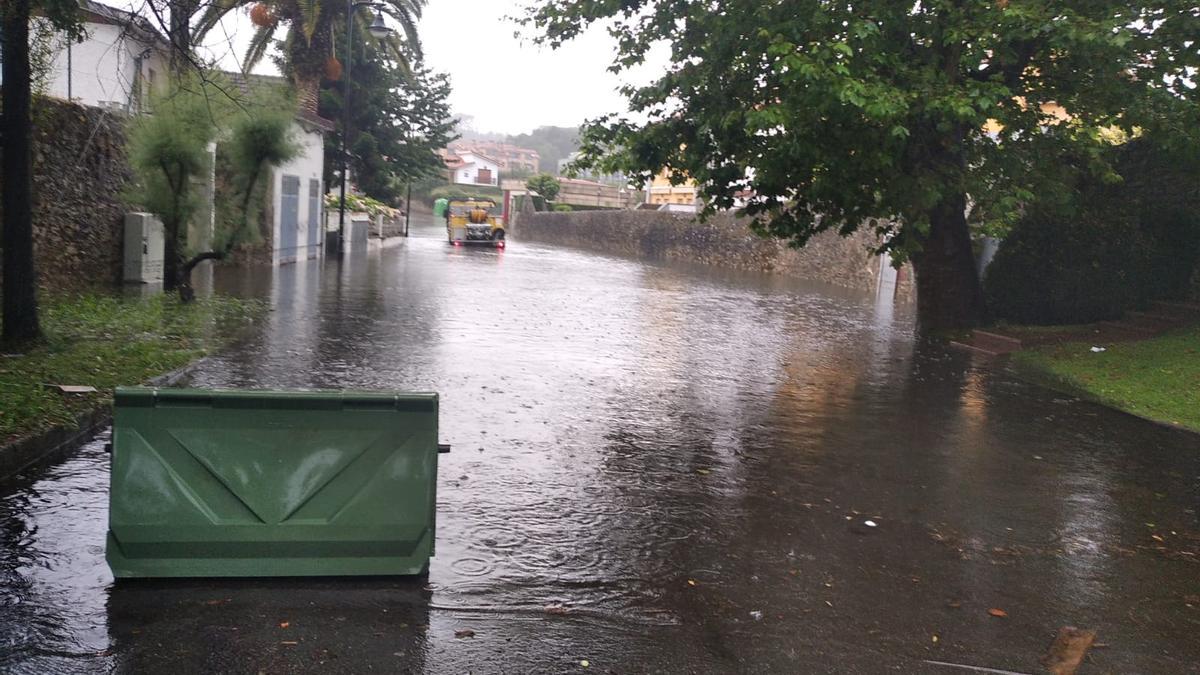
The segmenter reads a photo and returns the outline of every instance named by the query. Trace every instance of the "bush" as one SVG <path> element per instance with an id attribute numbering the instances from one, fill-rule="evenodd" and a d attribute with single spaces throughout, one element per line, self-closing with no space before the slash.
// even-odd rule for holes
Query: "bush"
<path id="1" fill-rule="evenodd" d="M 379 201 L 363 195 L 346 194 L 346 209 L 352 212 L 364 212 L 373 217 L 380 215 L 390 218 L 397 218 L 401 212 Z M 337 193 L 325 194 L 324 201 L 326 211 L 335 211 L 339 209 L 341 200 Z"/>
<path id="2" fill-rule="evenodd" d="M 454 199 L 464 199 L 474 197 L 491 198 L 499 204 L 502 198 L 502 191 L 495 187 L 485 186 L 461 185 L 455 184 L 436 187 L 429 191 L 429 199 L 431 203 L 439 198 Z"/>
<path id="3" fill-rule="evenodd" d="M 1153 300 L 1187 297 L 1200 259 L 1200 173 L 1196 160 L 1157 148 L 1146 141 L 1136 141 L 1114 149 L 1114 164 L 1124 181 L 1110 185 L 1095 179 L 1083 179 L 1068 204 L 1033 204 L 1004 241 L 988 270 L 984 283 L 989 306 L 995 318 L 1026 324 L 1071 324 L 1118 318 L 1128 310 L 1145 306 Z"/>
<path id="4" fill-rule="evenodd" d="M 996 318 L 1023 324 L 1075 324 L 1115 318 L 1143 301 L 1141 289 L 1145 284 L 1149 269 L 1148 242 L 1130 218 L 1105 214 L 1093 218 L 1076 214 L 1063 214 L 1047 211 L 1027 213 L 1004 241 L 987 271 L 985 286 L 989 307 Z"/>
<path id="5" fill-rule="evenodd" d="M 553 206 L 553 211 L 558 212 L 569 212 L 573 211 L 572 206 L 567 204 L 557 204 Z"/>
<path id="6" fill-rule="evenodd" d="M 539 173 L 527 179 L 526 184 L 527 189 L 548 201 L 553 201 L 559 193 L 561 186 L 560 182 L 554 177 L 547 173 Z"/>

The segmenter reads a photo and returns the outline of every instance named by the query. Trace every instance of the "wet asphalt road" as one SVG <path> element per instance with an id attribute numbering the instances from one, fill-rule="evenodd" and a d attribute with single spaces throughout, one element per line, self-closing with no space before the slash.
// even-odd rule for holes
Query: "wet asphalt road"
<path id="1" fill-rule="evenodd" d="M 432 672 L 439 673 L 618 672 L 970 672 L 944 663 L 1030 673 L 1062 625 L 1092 628 L 1100 634 L 1082 673 L 1200 673 L 1200 439 L 1034 387 L 960 355 L 914 344 L 909 311 L 868 297 L 772 278 L 640 262 L 514 241 L 507 251 L 450 249 L 428 224 L 396 248 L 354 255 L 342 264 L 313 262 L 217 281 L 224 291 L 269 298 L 274 309 L 241 346 L 204 364 L 194 383 L 206 387 L 344 387 L 440 391 L 442 440 L 454 446 L 440 468 L 437 556 L 427 579 L 187 581 L 114 584 L 103 560 L 108 461 L 100 438 L 70 458 L 0 485 L 0 672 Z"/>

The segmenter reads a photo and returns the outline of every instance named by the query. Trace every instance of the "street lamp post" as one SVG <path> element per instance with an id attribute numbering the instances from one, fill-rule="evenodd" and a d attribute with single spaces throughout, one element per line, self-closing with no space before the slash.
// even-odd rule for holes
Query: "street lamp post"
<path id="1" fill-rule="evenodd" d="M 352 35 L 354 11 L 360 7 L 368 6 L 378 8 L 382 3 L 366 1 L 347 0 L 346 19 L 346 40 L 345 63 L 343 77 L 343 122 L 341 138 L 341 174 L 339 207 L 338 250 L 339 254 L 345 251 L 345 217 L 348 168 L 348 139 L 350 124 L 350 103 L 352 80 L 351 76 L 352 64 Z M 368 31 L 375 37 L 381 39 L 391 34 L 391 30 L 385 24 L 381 10 L 377 10 L 376 15 Z"/>

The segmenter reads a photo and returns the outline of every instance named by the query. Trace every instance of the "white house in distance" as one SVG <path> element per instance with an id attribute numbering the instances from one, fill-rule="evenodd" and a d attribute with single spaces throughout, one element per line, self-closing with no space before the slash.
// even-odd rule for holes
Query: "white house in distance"
<path id="1" fill-rule="evenodd" d="M 445 156 L 446 164 L 450 174 L 451 182 L 455 184 L 473 185 L 499 186 L 499 177 L 500 163 L 496 160 L 476 152 L 467 151 Z"/>
<path id="2" fill-rule="evenodd" d="M 166 77 L 170 52 L 169 41 L 149 20 L 137 14 L 107 6 L 91 0 L 79 0 L 80 16 L 83 20 L 86 37 L 81 43 L 72 44 L 63 37 L 54 42 L 55 53 L 50 67 L 46 94 L 90 106 L 120 110 L 133 113 L 141 112 L 148 103 L 146 93 Z"/>
<path id="3" fill-rule="evenodd" d="M 314 99 L 299 102 L 293 127 L 294 141 L 301 147 L 295 158 L 273 169 L 270 179 L 270 194 L 266 217 L 269 221 L 270 228 L 268 245 L 273 265 L 280 265 L 322 256 L 324 240 L 323 197 L 325 190 L 322 183 L 324 156 L 324 134 L 335 131 L 335 123 L 318 116 Z M 235 73 L 225 73 L 246 94 L 258 88 L 285 88 L 290 85 L 283 77 Z"/>

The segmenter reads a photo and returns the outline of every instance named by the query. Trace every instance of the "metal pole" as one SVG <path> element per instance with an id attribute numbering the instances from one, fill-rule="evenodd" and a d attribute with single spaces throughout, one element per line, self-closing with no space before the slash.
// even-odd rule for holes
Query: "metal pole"
<path id="1" fill-rule="evenodd" d="M 72 82 L 72 40 L 68 38 L 67 49 L 67 85 L 68 101 L 73 101 Z"/>
<path id="2" fill-rule="evenodd" d="M 351 39 L 354 4 L 353 0 L 347 0 L 346 11 L 346 60 L 343 76 L 343 125 L 341 139 L 341 178 L 339 208 L 338 253 L 345 252 L 345 219 L 346 193 L 348 166 L 348 153 L 347 142 L 350 120 L 351 72 L 352 58 Z"/>
<path id="3" fill-rule="evenodd" d="M 405 219 L 404 237 L 409 237 L 409 223 L 411 208 L 411 180 L 407 186 L 406 196 Z"/>

